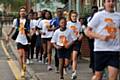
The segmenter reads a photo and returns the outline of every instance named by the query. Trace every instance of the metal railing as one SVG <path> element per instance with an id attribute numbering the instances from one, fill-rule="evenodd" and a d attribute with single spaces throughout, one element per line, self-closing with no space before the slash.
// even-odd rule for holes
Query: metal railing
<path id="1" fill-rule="evenodd" d="M 2 30 L 5 24 L 6 25 L 10 25 L 12 23 L 13 17 L 9 17 L 1 16 L 0 19 L 0 40 L 2 38 L 3 34 L 2 35 Z"/>

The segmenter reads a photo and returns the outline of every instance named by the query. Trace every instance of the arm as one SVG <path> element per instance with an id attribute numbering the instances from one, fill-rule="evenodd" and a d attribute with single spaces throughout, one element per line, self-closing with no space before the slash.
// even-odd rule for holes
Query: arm
<path id="1" fill-rule="evenodd" d="M 109 39 L 109 35 L 103 36 L 105 35 L 101 35 L 97 33 L 93 32 L 92 28 L 91 27 L 87 27 L 85 30 L 85 35 L 89 37 L 90 39 L 94 38 L 95 39 L 99 39 L 103 41 L 108 41 Z"/>
<path id="2" fill-rule="evenodd" d="M 57 49 L 61 49 L 63 47 L 56 45 L 56 43 L 53 43 L 53 46 Z"/>
<path id="3" fill-rule="evenodd" d="M 13 26 L 12 29 L 10 31 L 7 35 L 8 37 L 12 34 L 15 29 Z"/>
<path id="4" fill-rule="evenodd" d="M 78 39 L 80 41 L 82 41 L 83 37 L 83 34 L 81 33 Z"/>
<path id="5" fill-rule="evenodd" d="M 77 37 L 75 36 L 73 31 L 71 29 L 70 34 L 69 38 L 70 36 L 71 38 L 69 39 L 73 39 L 65 45 L 65 48 L 68 48 L 73 45 L 74 41 L 78 40 L 77 39 Z"/>

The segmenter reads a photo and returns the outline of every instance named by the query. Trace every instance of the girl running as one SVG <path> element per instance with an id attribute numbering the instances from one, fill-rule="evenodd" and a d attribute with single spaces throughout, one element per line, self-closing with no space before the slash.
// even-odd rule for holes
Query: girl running
<path id="1" fill-rule="evenodd" d="M 60 19 L 59 26 L 60 28 L 56 30 L 53 36 L 51 41 L 53 44 L 53 45 L 57 50 L 57 52 L 59 60 L 59 65 L 60 75 L 60 79 L 63 80 L 64 79 L 63 75 L 63 71 L 64 67 L 65 67 L 69 64 L 64 62 L 68 62 L 68 59 L 70 55 L 70 47 L 77 38 L 72 32 L 72 31 L 66 28 L 66 18 L 62 17 Z"/>
<path id="2" fill-rule="evenodd" d="M 77 38 L 77 39 L 74 44 L 73 46 L 72 59 L 72 72 L 73 70 L 72 77 L 70 78 L 74 79 L 78 77 L 76 75 L 77 65 L 77 59 L 78 55 L 80 52 L 80 50 L 82 38 L 83 35 L 81 34 L 82 30 L 82 28 L 79 21 L 78 23 L 77 20 L 77 14 L 78 16 L 77 12 L 73 11 L 72 11 L 69 16 L 70 21 L 67 22 L 67 28 L 68 28 L 74 32 L 74 34 Z"/>
<path id="3" fill-rule="evenodd" d="M 43 17 L 43 21 L 42 19 L 39 25 L 39 28 L 41 28 L 41 35 L 43 47 L 43 52 L 44 50 L 43 54 L 43 58 L 44 64 L 47 56 L 48 60 L 48 69 L 47 67 L 48 71 L 51 70 L 52 70 L 51 62 L 52 52 L 52 47 L 51 42 L 50 42 L 53 35 L 53 30 L 51 25 L 50 24 L 51 18 L 52 20 L 52 15 L 50 11 L 46 11 L 44 16 Z"/>
<path id="4" fill-rule="evenodd" d="M 27 19 L 31 20 L 30 21 L 30 29 L 33 25 L 32 21 L 33 19 L 33 12 L 29 12 L 27 16 Z M 30 47 L 30 43 L 28 46 L 28 50 L 27 57 L 26 64 L 30 64 L 30 54 L 31 56 Z M 30 32 L 31 34 L 31 31 Z"/>
<path id="5" fill-rule="evenodd" d="M 28 35 L 29 36 L 30 25 L 30 21 L 27 19 L 26 18 L 26 9 L 23 7 L 22 6 L 19 10 L 19 17 L 16 19 L 14 19 L 13 24 L 13 26 L 11 30 L 8 34 L 8 40 L 9 38 L 9 37 L 12 33 L 15 28 L 16 30 L 16 31 L 14 35 L 13 34 L 12 39 L 14 39 L 15 40 L 17 44 L 17 48 L 19 55 L 19 60 L 21 67 L 21 76 L 24 77 L 25 75 L 26 64 L 25 66 L 26 58 L 26 54 L 28 47 L 29 39 Z"/>

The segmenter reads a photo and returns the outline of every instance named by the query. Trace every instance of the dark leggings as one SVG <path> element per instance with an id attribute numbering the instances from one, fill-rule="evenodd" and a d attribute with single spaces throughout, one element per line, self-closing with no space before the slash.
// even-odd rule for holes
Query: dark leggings
<path id="1" fill-rule="evenodd" d="M 55 57 L 54 55 L 55 63 L 55 67 L 58 68 L 59 68 L 59 59 L 57 53 L 57 49 L 55 49 Z"/>
<path id="2" fill-rule="evenodd" d="M 60 73 L 60 77 L 63 77 L 64 72 L 63 72 L 65 60 L 64 58 L 59 58 L 59 67 Z"/>
<path id="3" fill-rule="evenodd" d="M 94 67 L 95 69 L 94 64 L 94 51 L 93 53 L 94 45 L 94 40 L 92 39 L 88 39 L 90 51 L 90 63 L 89 67 L 93 70 L 93 74 L 95 71 Z"/>
<path id="4" fill-rule="evenodd" d="M 39 59 L 39 53 L 40 55 L 40 60 L 42 60 L 42 57 L 43 51 L 42 47 L 36 47 L 36 59 Z"/>
<path id="5" fill-rule="evenodd" d="M 30 45 L 28 45 L 27 56 L 26 54 L 27 59 L 30 59 Z"/>
<path id="6" fill-rule="evenodd" d="M 30 49 L 31 55 L 31 59 L 33 59 L 34 55 L 34 51 L 36 40 L 36 35 L 34 35 L 36 34 L 32 35 L 31 40 L 31 47 L 30 45 L 31 49 L 30 47 L 31 51 Z"/>

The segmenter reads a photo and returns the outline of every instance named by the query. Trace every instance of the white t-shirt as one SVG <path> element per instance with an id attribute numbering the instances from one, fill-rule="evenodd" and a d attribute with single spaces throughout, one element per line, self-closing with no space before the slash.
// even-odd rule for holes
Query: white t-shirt
<path id="1" fill-rule="evenodd" d="M 16 39 L 16 43 L 21 43 L 23 45 L 27 45 L 28 43 L 27 36 L 26 38 L 24 27 L 26 20 L 27 19 L 20 19 L 20 24 L 19 31 L 18 35 Z M 17 28 L 17 19 L 14 19 L 13 22 L 13 26 L 11 26 Z"/>
<path id="2" fill-rule="evenodd" d="M 73 41 L 77 40 L 77 37 L 74 35 L 72 30 L 68 29 L 64 30 L 66 31 L 62 31 L 59 29 L 57 29 L 54 34 L 51 40 L 52 43 L 55 43 L 60 46 L 63 46 L 67 43 L 69 43 Z"/>
<path id="3" fill-rule="evenodd" d="M 74 22 L 76 23 L 69 21 L 67 23 L 67 28 L 73 31 L 77 38 L 78 37 L 81 35 L 78 33 L 82 32 L 82 28 L 80 23 L 78 22 Z"/>
<path id="4" fill-rule="evenodd" d="M 39 21 L 34 19 L 30 21 L 30 28 L 35 28 L 37 26 L 38 22 Z"/>
<path id="5" fill-rule="evenodd" d="M 50 21 L 52 20 L 48 20 L 44 19 L 45 20 L 41 20 L 38 26 L 38 27 L 42 29 L 41 32 L 45 33 L 45 35 L 41 35 L 41 38 L 51 38 L 52 37 L 54 32 L 52 31 L 48 31 L 48 28 L 50 28 Z"/>
<path id="6" fill-rule="evenodd" d="M 108 12 L 104 10 L 104 11 L 97 12 L 92 19 L 88 24 L 88 28 L 89 27 L 93 28 L 93 31 L 101 35 L 111 35 L 110 39 L 111 37 L 111 39 L 107 41 L 102 41 L 98 39 L 95 39 L 94 46 L 94 51 L 120 51 L 120 31 L 119 33 L 120 25 L 120 13 L 115 12 L 113 13 Z"/>

